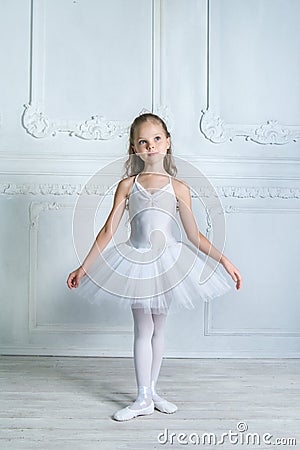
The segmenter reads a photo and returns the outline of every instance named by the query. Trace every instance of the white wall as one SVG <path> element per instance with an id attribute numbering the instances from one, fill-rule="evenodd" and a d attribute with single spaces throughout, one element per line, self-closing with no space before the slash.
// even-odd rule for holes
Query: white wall
<path id="1" fill-rule="evenodd" d="M 224 252 L 241 271 L 244 281 L 242 291 L 235 291 L 206 305 L 200 303 L 197 312 L 168 317 L 166 355 L 184 357 L 299 357 L 299 242 L 300 206 L 299 171 L 300 103 L 298 22 L 300 5 L 297 0 L 169 0 L 33 0 L 33 11 L 29 0 L 0 0 L 1 83 L 0 88 L 0 130 L 1 292 L 0 345 L 2 354 L 32 354 L 128 356 L 132 354 L 132 317 L 106 304 L 102 309 L 82 301 L 66 287 L 66 277 L 78 264 L 72 241 L 72 213 L 81 188 L 95 171 L 126 154 L 127 140 L 126 128 L 143 108 L 161 113 L 170 124 L 175 155 L 188 160 L 208 177 L 216 188 L 226 214 L 226 244 Z M 109 183 L 104 182 L 88 194 L 91 199 L 107 190 Z M 103 222 L 111 206 L 111 196 L 103 206 Z M 207 224 L 200 217 L 203 233 Z"/>

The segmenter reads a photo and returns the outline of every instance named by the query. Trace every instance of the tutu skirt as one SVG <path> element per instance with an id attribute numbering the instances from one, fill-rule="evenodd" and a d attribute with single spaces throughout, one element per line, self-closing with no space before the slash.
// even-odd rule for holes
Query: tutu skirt
<path id="1" fill-rule="evenodd" d="M 175 242 L 169 243 L 163 247 L 136 248 L 127 241 L 118 244 L 113 247 L 104 249 L 87 273 L 80 281 L 77 291 L 78 295 L 85 298 L 91 303 L 101 305 L 104 299 L 115 302 L 119 306 L 123 308 L 143 308 L 145 313 L 165 314 L 195 308 L 196 304 L 202 301 L 206 302 L 216 297 L 221 296 L 233 289 L 223 274 L 217 261 L 211 260 L 194 246 L 183 242 Z"/>

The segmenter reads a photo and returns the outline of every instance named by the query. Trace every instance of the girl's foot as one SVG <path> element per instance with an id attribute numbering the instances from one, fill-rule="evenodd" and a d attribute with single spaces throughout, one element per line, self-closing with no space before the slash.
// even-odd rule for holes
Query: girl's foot
<path id="1" fill-rule="evenodd" d="M 178 409 L 176 405 L 159 396 L 158 394 L 152 394 L 152 398 L 154 403 L 154 407 L 161 412 L 169 414 L 174 413 Z"/>
<path id="2" fill-rule="evenodd" d="M 156 381 L 152 380 L 151 383 L 151 389 L 152 399 L 154 402 L 154 407 L 160 411 L 164 413 L 170 414 L 175 412 L 178 409 L 176 405 L 159 396 L 156 391 Z"/>
<path id="3" fill-rule="evenodd" d="M 151 397 L 151 392 L 150 387 L 144 386 L 138 386 L 138 396 L 136 400 L 133 404 L 122 409 L 118 411 L 113 415 L 114 419 L 120 421 L 129 420 L 140 415 L 146 415 L 154 413 L 154 404 Z"/>
<path id="4" fill-rule="evenodd" d="M 140 409 L 133 409 L 129 406 L 126 407 L 118 411 L 114 414 L 113 418 L 118 421 L 124 421 L 129 420 L 141 415 L 148 415 L 153 413 L 154 411 L 154 404 L 152 400 L 150 404 L 150 405 Z"/>

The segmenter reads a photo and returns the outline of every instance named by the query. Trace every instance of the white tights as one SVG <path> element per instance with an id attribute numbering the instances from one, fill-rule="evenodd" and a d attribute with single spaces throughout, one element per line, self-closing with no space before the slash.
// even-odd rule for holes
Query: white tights
<path id="1" fill-rule="evenodd" d="M 138 395 L 136 400 L 130 407 L 130 409 L 139 409 L 147 407 L 151 404 L 151 400 L 156 401 L 160 401 L 164 400 L 156 393 L 156 385 L 162 361 L 164 348 L 164 335 L 166 319 L 166 314 L 154 314 L 144 313 L 144 309 L 132 308 L 132 312 L 134 321 L 134 361 L 136 378 L 138 389 Z"/>

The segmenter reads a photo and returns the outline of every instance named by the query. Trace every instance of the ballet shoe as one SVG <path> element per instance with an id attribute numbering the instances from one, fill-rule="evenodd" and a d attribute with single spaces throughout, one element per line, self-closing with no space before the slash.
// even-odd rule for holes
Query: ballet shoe
<path id="1" fill-rule="evenodd" d="M 169 414 L 171 414 L 177 411 L 177 409 L 178 409 L 176 405 L 164 399 L 160 400 L 162 401 L 154 401 L 154 407 L 161 412 Z"/>
<path id="2" fill-rule="evenodd" d="M 130 406 L 128 406 L 116 412 L 113 416 L 114 419 L 118 421 L 124 421 L 129 420 L 141 415 L 149 415 L 153 413 L 154 411 L 154 405 L 153 400 L 150 405 L 144 408 L 135 410 L 131 409 Z"/>

